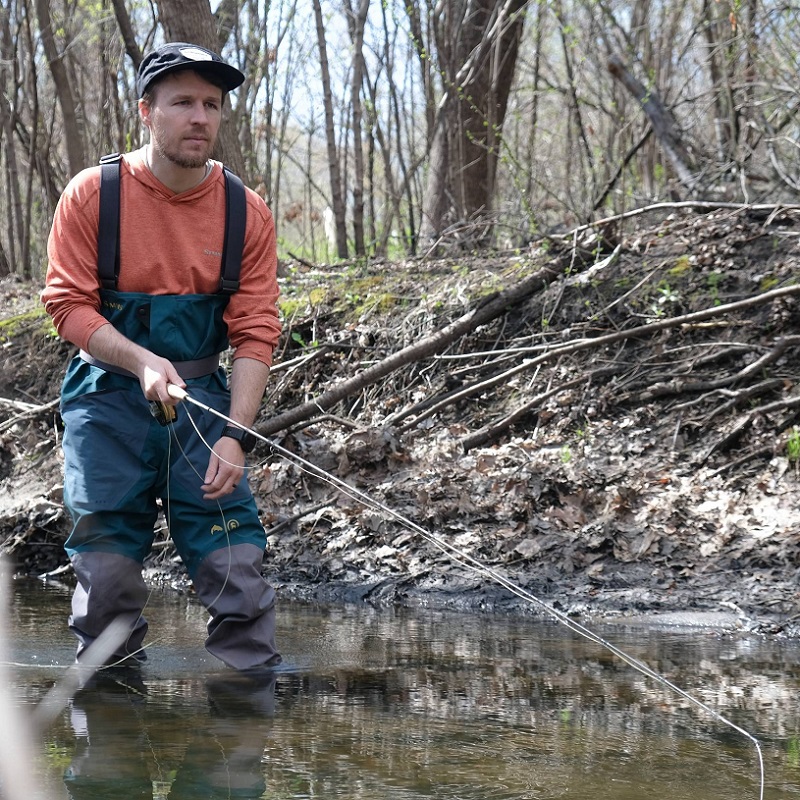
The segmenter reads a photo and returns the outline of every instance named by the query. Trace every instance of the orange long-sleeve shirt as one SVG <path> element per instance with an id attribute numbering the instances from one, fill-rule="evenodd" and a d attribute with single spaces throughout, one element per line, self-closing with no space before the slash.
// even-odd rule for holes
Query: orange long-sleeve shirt
<path id="1" fill-rule="evenodd" d="M 224 235 L 225 205 L 225 185 L 221 164 L 214 162 L 211 174 L 195 188 L 176 195 L 153 176 L 145 161 L 143 149 L 124 156 L 121 169 L 119 292 L 144 292 L 155 295 L 216 293 L 219 283 Z M 97 232 L 99 216 L 100 167 L 83 170 L 69 182 L 58 203 L 48 244 L 48 270 L 42 300 L 60 336 L 86 350 L 92 334 L 108 322 L 99 312 L 100 305 L 97 266 Z M 257 194 L 247 188 L 247 220 L 239 290 L 231 297 L 224 314 L 234 358 L 249 357 L 270 365 L 281 328 L 276 304 L 278 296 L 275 224 L 270 210 Z"/>

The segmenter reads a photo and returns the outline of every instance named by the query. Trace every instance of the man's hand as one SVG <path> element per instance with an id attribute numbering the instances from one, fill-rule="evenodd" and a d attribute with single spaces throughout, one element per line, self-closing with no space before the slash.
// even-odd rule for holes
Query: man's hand
<path id="1" fill-rule="evenodd" d="M 231 377 L 231 403 L 230 418 L 243 426 L 252 426 L 263 395 L 270 368 L 261 362 L 247 358 L 234 359 Z M 228 437 L 221 437 L 214 446 L 202 487 L 205 499 L 210 500 L 218 499 L 232 493 L 244 476 L 245 455 L 238 440 Z"/>
<path id="2" fill-rule="evenodd" d="M 171 362 L 136 344 L 120 333 L 109 323 L 99 328 L 91 337 L 88 344 L 89 352 L 95 357 L 110 364 L 120 367 L 137 376 L 144 395 L 147 400 L 160 402 L 169 405 L 176 405 L 179 400 L 170 395 L 167 386 L 173 383 L 184 389 L 186 385 Z"/>
<path id="3" fill-rule="evenodd" d="M 204 500 L 213 500 L 221 498 L 233 492 L 244 477 L 245 456 L 238 441 L 229 437 L 221 437 L 214 446 L 212 451 L 202 487 Z"/>
<path id="4" fill-rule="evenodd" d="M 186 385 L 170 361 L 146 351 L 147 356 L 143 361 L 140 368 L 136 373 L 139 379 L 140 385 L 146 399 L 153 400 L 169 405 L 175 405 L 180 401 L 169 393 L 168 388 L 172 383 L 184 389 Z"/>

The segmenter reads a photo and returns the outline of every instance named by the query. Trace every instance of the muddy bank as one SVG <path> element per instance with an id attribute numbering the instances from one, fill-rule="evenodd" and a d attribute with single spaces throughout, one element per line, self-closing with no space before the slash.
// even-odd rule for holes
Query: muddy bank
<path id="1" fill-rule="evenodd" d="M 727 210 L 701 215 L 683 211 L 629 227 L 620 222 L 606 239 L 540 242 L 526 253 L 457 256 L 436 261 L 320 268 L 287 265 L 282 279 L 285 332 L 258 427 L 276 443 L 378 501 L 378 505 L 348 495 L 262 443 L 255 452 L 250 476 L 269 536 L 264 570 L 287 595 L 325 600 L 541 613 L 462 561 L 488 566 L 550 605 L 577 617 L 639 618 L 644 614 L 687 614 L 738 629 L 798 635 L 798 461 L 800 457 L 800 317 L 798 232 L 791 212 L 763 218 Z M 36 287 L 6 282 L 0 334 L 4 339 L 0 404 L 0 541 L 23 573 L 38 574 L 63 570 L 64 517 L 60 497 L 58 382 L 72 349 L 53 338 L 30 301 Z M 162 527 L 149 565 L 149 579 L 185 588 L 185 578 Z M 395 358 L 377 380 L 367 380 L 310 417 L 282 427 L 287 414 L 375 370 Z M 494 304 L 501 311 L 470 326 L 471 315 Z M 457 327 L 460 335 L 444 342 L 440 334 Z"/>

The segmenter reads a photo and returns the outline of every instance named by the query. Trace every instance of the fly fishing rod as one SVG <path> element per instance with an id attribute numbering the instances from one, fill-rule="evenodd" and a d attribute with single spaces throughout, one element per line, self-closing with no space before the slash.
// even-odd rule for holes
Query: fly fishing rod
<path id="1" fill-rule="evenodd" d="M 676 694 L 749 740 L 755 747 L 758 758 L 760 777 L 759 800 L 764 799 L 765 777 L 763 756 L 760 743 L 756 737 L 720 713 L 678 686 L 643 662 L 553 607 L 493 568 L 483 563 L 468 553 L 458 548 L 399 512 L 297 454 L 285 448 L 254 430 L 236 421 L 210 406 L 192 397 L 185 389 L 170 383 L 167 388 L 170 396 L 177 400 L 187 402 L 250 434 L 270 446 L 275 452 L 298 465 L 304 470 L 338 489 L 348 496 L 389 516 L 417 534 L 458 563 L 479 574 L 489 578 L 516 596 L 534 605 L 575 633 L 599 645 L 645 676 Z"/>

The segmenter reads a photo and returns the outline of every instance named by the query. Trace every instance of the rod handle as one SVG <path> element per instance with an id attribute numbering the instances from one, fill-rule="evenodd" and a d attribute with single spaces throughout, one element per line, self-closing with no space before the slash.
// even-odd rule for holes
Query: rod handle
<path id="1" fill-rule="evenodd" d="M 181 387 L 175 384 L 167 384 L 167 391 L 170 396 L 178 400 L 184 400 L 188 395 L 187 391 Z"/>

